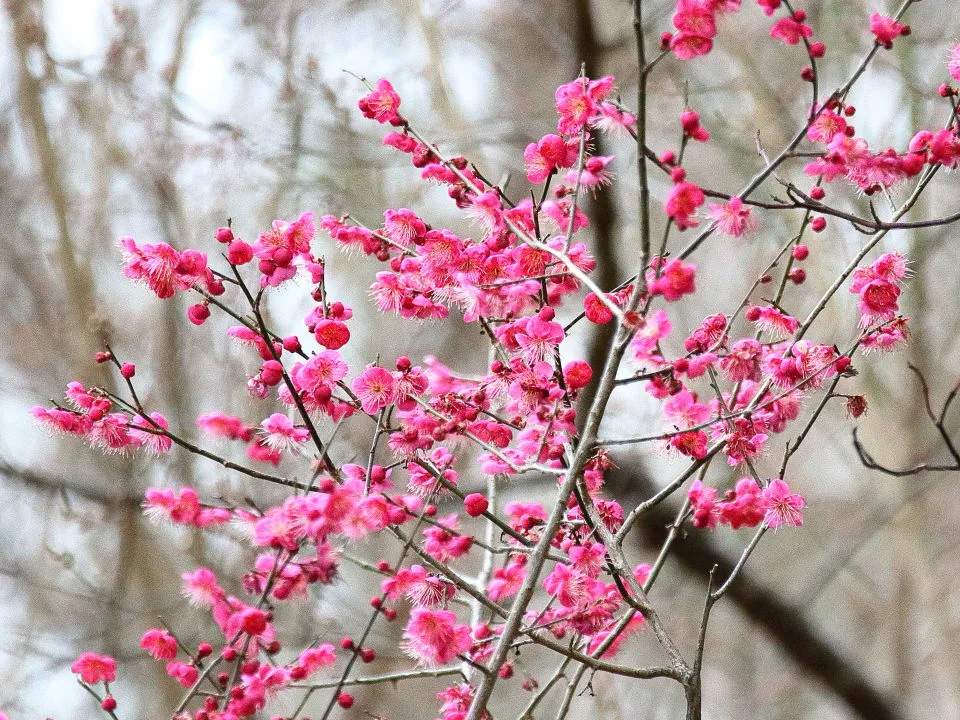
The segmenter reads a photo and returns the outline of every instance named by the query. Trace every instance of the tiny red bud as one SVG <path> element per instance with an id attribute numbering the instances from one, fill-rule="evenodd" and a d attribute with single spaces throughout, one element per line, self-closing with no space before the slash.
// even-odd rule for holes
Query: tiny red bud
<path id="1" fill-rule="evenodd" d="M 809 247 L 803 244 L 798 244 L 793 248 L 792 252 L 792 256 L 795 260 L 802 261 L 806 259 L 809 255 Z"/>
<path id="2" fill-rule="evenodd" d="M 266 651 L 268 655 L 273 655 L 279 652 L 282 648 L 281 643 L 275 640 L 267 644 Z"/>
<path id="3" fill-rule="evenodd" d="M 665 51 L 669 48 L 673 35 L 671 32 L 662 32 L 660 36 L 660 47 L 661 51 Z"/>
<path id="4" fill-rule="evenodd" d="M 436 505 L 432 504 L 427 504 L 424 509 L 424 515 L 428 517 L 432 517 L 436 515 L 437 511 Z"/>
<path id="5" fill-rule="evenodd" d="M 355 646 L 353 639 L 348 636 L 342 638 L 340 643 L 340 647 L 345 650 L 353 650 Z"/>
<path id="6" fill-rule="evenodd" d="M 349 709 L 353 705 L 354 701 L 354 697 L 350 694 L 346 692 L 343 692 L 338 695 L 337 701 L 340 706 L 345 709 Z"/>
<path id="7" fill-rule="evenodd" d="M 212 645 L 207 642 L 203 642 L 198 645 L 197 651 L 197 655 L 199 658 L 203 658 L 207 657 L 212 654 L 213 650 Z"/>
<path id="8" fill-rule="evenodd" d="M 101 703 L 102 709 L 108 712 L 111 712 L 116 709 L 117 705 L 115 698 L 111 695 L 106 695 L 103 699 Z"/>
<path id="9" fill-rule="evenodd" d="M 363 663 L 369 663 L 373 662 L 376 658 L 376 654 L 375 650 L 371 648 L 366 647 L 361 649 L 359 654 L 361 659 Z"/>
<path id="10" fill-rule="evenodd" d="M 794 11 L 793 16 L 794 20 L 801 23 L 805 21 L 807 16 L 805 11 L 801 9 L 797 9 L 799 10 Z"/>
<path id="11" fill-rule="evenodd" d="M 285 338 L 284 337 L 282 343 L 283 347 L 286 351 L 296 353 L 301 349 L 301 344 L 297 336 L 289 336 Z"/>
<path id="12" fill-rule="evenodd" d="M 824 56 L 826 49 L 825 45 L 821 42 L 815 42 L 810 45 L 809 53 L 811 57 L 816 58 L 820 58 Z"/>
<path id="13" fill-rule="evenodd" d="M 112 358 L 112 354 L 106 351 L 97 352 L 94 356 L 95 363 L 101 364 L 110 361 Z"/>
<path id="14" fill-rule="evenodd" d="M 810 190 L 809 195 L 813 200 L 822 200 L 825 196 L 825 192 L 823 188 L 819 186 L 815 186 Z"/>
<path id="15" fill-rule="evenodd" d="M 215 237 L 218 243 L 228 244 L 234 240 L 234 236 L 231 229 L 228 227 L 220 227 L 216 232 Z"/>
<path id="16" fill-rule="evenodd" d="M 228 662 L 233 662 L 237 656 L 237 652 L 235 648 L 231 647 L 226 647 L 222 654 L 224 661 Z"/>
<path id="17" fill-rule="evenodd" d="M 801 74 L 801 78 L 805 81 L 812 82 L 816 76 L 812 67 L 807 66 L 802 69 Z"/>
<path id="18" fill-rule="evenodd" d="M 759 307 L 755 306 L 751 306 L 746 310 L 745 315 L 746 320 L 750 322 L 754 322 L 759 319 L 761 315 L 761 311 Z"/>
<path id="19" fill-rule="evenodd" d="M 134 364 L 130 363 L 124 363 L 120 369 L 120 375 L 126 379 L 130 379 L 135 376 L 136 369 Z"/>
<path id="20" fill-rule="evenodd" d="M 791 270 L 788 276 L 793 283 L 798 285 L 803 283 L 806 279 L 806 271 L 802 268 L 797 267 Z"/>
<path id="21" fill-rule="evenodd" d="M 220 672 L 217 676 L 217 681 L 220 686 L 225 687 L 229 681 L 230 675 L 228 672 Z"/>
<path id="22" fill-rule="evenodd" d="M 684 181 L 686 177 L 686 173 L 684 169 L 680 167 L 675 167 L 677 168 L 672 169 L 670 173 L 671 180 L 676 183 L 679 183 Z"/>
<path id="23" fill-rule="evenodd" d="M 762 276 L 761 275 L 760 282 L 762 284 L 766 284 L 770 283 L 773 279 L 771 275 L 767 274 L 766 274 Z"/>
<path id="24" fill-rule="evenodd" d="M 838 373 L 844 373 L 851 365 L 851 358 L 847 356 L 843 356 L 838 358 L 835 364 L 836 369 Z"/>
<path id="25" fill-rule="evenodd" d="M 826 227 L 826 219 L 821 216 L 817 216 L 811 221 L 810 226 L 813 231 L 818 233 L 823 231 Z"/>
<path id="26" fill-rule="evenodd" d="M 847 105 L 844 109 L 844 115 L 849 117 L 853 116 L 856 112 L 855 106 L 851 105 Z"/>
<path id="27" fill-rule="evenodd" d="M 676 160 L 676 156 L 674 152 L 669 150 L 663 152 L 660 156 L 660 161 L 664 164 L 669 165 L 673 165 Z"/>
<path id="28" fill-rule="evenodd" d="M 380 609 L 382 602 L 382 598 L 378 596 L 373 596 L 370 601 L 370 605 L 375 609 Z"/>

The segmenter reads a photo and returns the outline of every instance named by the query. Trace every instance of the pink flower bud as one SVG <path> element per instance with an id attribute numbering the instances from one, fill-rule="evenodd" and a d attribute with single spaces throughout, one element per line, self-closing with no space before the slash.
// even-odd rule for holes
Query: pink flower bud
<path id="1" fill-rule="evenodd" d="M 488 500 L 485 496 L 479 493 L 470 493 L 464 499 L 465 512 L 472 517 L 478 517 L 487 511 L 489 505 Z"/>
<path id="2" fill-rule="evenodd" d="M 283 375 L 283 368 L 280 362 L 273 360 L 267 360 L 264 364 L 260 374 L 261 379 L 267 386 L 275 386 L 281 382 Z"/>
<path id="3" fill-rule="evenodd" d="M 187 312 L 188 318 L 192 324 L 199 326 L 203 324 L 210 316 L 210 311 L 206 304 L 201 303 L 189 307 Z"/>
<path id="4" fill-rule="evenodd" d="M 253 258 L 254 254 L 252 246 L 242 240 L 235 240 L 229 244 L 227 256 L 228 261 L 234 265 L 243 265 L 249 263 Z"/>

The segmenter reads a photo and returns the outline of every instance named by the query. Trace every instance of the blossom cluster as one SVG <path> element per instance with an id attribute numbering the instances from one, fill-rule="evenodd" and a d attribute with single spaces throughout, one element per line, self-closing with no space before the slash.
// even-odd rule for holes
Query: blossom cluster
<path id="1" fill-rule="evenodd" d="M 189 439 L 160 413 L 144 407 L 134 387 L 135 368 L 108 350 L 96 358 L 115 365 L 130 395 L 70 382 L 63 405 L 32 410 L 37 422 L 109 452 L 170 452 L 175 444 L 245 475 L 294 489 L 284 501 L 272 505 L 203 503 L 194 487 L 149 487 L 142 505 L 150 519 L 207 531 L 236 532 L 251 546 L 250 568 L 234 586 L 204 566 L 183 574 L 183 595 L 212 620 L 206 639 L 189 647 L 172 628 L 149 628 L 140 644 L 188 694 L 176 720 L 237 720 L 260 713 L 280 693 L 296 693 L 316 672 L 339 673 L 330 707 L 351 708 L 355 698 L 345 688 L 355 661 L 374 663 L 378 656 L 366 638 L 322 638 L 303 650 L 289 651 L 271 608 L 335 582 L 345 561 L 380 575 L 380 594 L 371 599 L 373 619 L 405 622 L 400 648 L 418 667 L 461 674 L 461 679 L 437 695 L 443 720 L 464 720 L 479 691 L 471 669 L 498 661 L 483 676 L 510 680 L 514 665 L 495 649 L 522 632 L 533 642 L 610 660 L 621 652 L 625 639 L 648 624 L 636 603 L 657 575 L 649 564 L 617 569 L 612 544 L 630 525 L 632 512 L 606 493 L 605 480 L 614 463 L 608 444 L 655 442 L 704 474 L 688 487 L 689 521 L 697 529 L 800 527 L 807 502 L 782 477 L 762 478 L 755 468 L 774 436 L 785 433 L 817 393 L 830 399 L 860 352 L 902 346 L 909 321 L 899 315 L 898 299 L 908 274 L 904 256 L 889 252 L 840 276 L 858 298 L 859 321 L 849 350 L 808 335 L 819 308 L 803 321 L 793 315 L 789 283 L 802 286 L 810 250 L 801 237 L 825 229 L 824 217 L 814 217 L 768 267 L 786 264 L 777 295 L 758 290 L 773 279 L 762 274 L 738 308 L 709 314 L 694 328 L 681 331 L 674 307 L 697 293 L 697 265 L 665 250 L 668 236 L 709 222 L 731 244 L 745 244 L 760 225 L 748 195 L 723 195 L 699 216 L 708 195 L 680 166 L 686 143 L 712 140 L 697 111 L 682 110 L 680 147 L 655 156 L 669 183 L 663 197 L 664 247 L 617 289 L 600 288 L 590 276 L 597 264 L 583 236 L 591 224 L 580 206 L 582 191 L 602 192 L 612 180 L 617 156 L 594 154 L 597 133 L 637 134 L 637 117 L 620 104 L 613 77 L 566 82 L 555 92 L 556 128 L 526 146 L 521 161 L 536 192 L 516 202 L 461 156 L 447 156 L 421 136 L 400 109 L 401 98 L 388 80 L 379 80 L 358 103 L 363 116 L 389 127 L 382 144 L 408 156 L 422 179 L 441 187 L 476 230 L 456 233 L 407 208 L 387 209 L 380 223 L 305 212 L 293 220 L 276 220 L 250 244 L 222 226 L 213 239 L 226 247 L 227 273 L 210 268 L 204 252 L 121 238 L 125 273 L 163 299 L 191 291 L 201 299 L 187 311 L 190 322 L 202 326 L 218 308 L 233 318 L 226 334 L 242 347 L 249 372 L 240 378 L 258 409 L 251 419 L 214 409 L 195 418 L 202 439 Z M 433 355 L 352 362 L 354 309 L 330 296 L 319 230 L 336 246 L 382 263 L 369 288 L 372 305 L 405 321 L 458 317 L 484 331 L 491 360 L 480 374 L 463 375 Z M 834 100 L 811 110 L 805 136 L 826 149 L 804 172 L 826 182 L 843 176 L 867 194 L 915 176 L 928 166 L 955 167 L 960 161 L 956 123 L 944 131 L 918 133 L 906 153 L 872 153 L 848 123 L 854 108 Z M 641 389 L 662 415 L 662 429 L 653 435 L 606 443 L 591 436 L 580 463 L 584 410 L 577 402 L 602 369 L 571 355 L 569 339 L 581 322 L 615 325 L 633 375 L 607 378 L 605 404 L 614 385 Z M 679 0 L 665 47 L 685 60 L 711 51 L 718 15 L 739 9 L 740 0 Z M 573 489 L 551 509 L 529 495 L 500 506 L 494 494 L 476 491 L 476 479 L 509 484 L 528 471 L 546 475 Z M 278 287 L 296 288 L 299 280 L 311 301 L 300 332 L 281 338 L 265 322 L 260 302 Z M 366 463 L 336 463 L 316 427 L 321 422 L 374 434 Z M 117 708 L 108 688 L 117 675 L 115 660 L 87 651 L 71 668 L 87 686 L 104 685 L 103 709 Z M 804 43 L 811 58 L 824 54 L 800 10 L 774 24 L 771 35 L 789 44 Z M 404 549 L 397 561 L 358 562 L 352 549 L 379 537 L 395 537 Z M 702 480 L 715 454 L 744 476 L 722 494 Z M 886 47 L 909 30 L 892 18 L 876 16 L 870 22 L 877 43 Z M 818 180 L 803 211 L 819 208 L 826 193 Z M 505 602 L 519 596 L 524 602 L 511 629 Z M 249 307 L 232 311 L 226 289 L 238 290 Z M 758 0 L 768 16 L 780 8 L 780 0 Z M 950 73 L 960 77 L 960 51 L 954 51 Z M 469 576 L 480 563 L 488 568 L 476 579 Z M 255 272 L 252 293 L 243 272 Z M 200 446 L 216 440 L 224 452 Z"/>

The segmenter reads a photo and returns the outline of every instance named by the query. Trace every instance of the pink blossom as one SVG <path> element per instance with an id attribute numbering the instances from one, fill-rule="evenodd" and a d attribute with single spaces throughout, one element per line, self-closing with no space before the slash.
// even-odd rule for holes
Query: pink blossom
<path id="1" fill-rule="evenodd" d="M 527 178 L 529 182 L 536 184 L 544 182 L 548 176 L 559 168 L 569 167 L 576 161 L 578 150 L 577 146 L 570 147 L 563 138 L 555 134 L 547 134 L 536 143 L 529 144 L 524 151 Z"/>
<path id="2" fill-rule="evenodd" d="M 614 104 L 609 102 L 600 103 L 599 110 L 599 114 L 595 122 L 595 127 L 609 134 L 613 137 L 627 137 L 636 125 L 636 119 L 634 115 L 619 108 Z"/>
<path id="3" fill-rule="evenodd" d="M 696 528 L 712 528 L 716 526 L 719 514 L 715 511 L 717 494 L 715 489 L 706 486 L 698 479 L 692 483 L 688 496 L 693 513 L 693 523 Z"/>
<path id="4" fill-rule="evenodd" d="M 679 59 L 688 60 L 708 54 L 713 49 L 713 39 L 702 36 L 681 32 L 674 35 L 670 41 L 670 48 Z"/>
<path id="5" fill-rule="evenodd" d="M 201 607 L 212 607 L 223 598 L 225 594 L 222 588 L 218 585 L 215 575 L 211 570 L 201 567 L 191 573 L 183 573 L 183 594 L 190 600 L 191 604 Z"/>
<path id="6" fill-rule="evenodd" d="M 554 351 L 564 339 L 563 327 L 558 323 L 543 319 L 543 314 L 530 318 L 523 324 L 523 328 L 516 334 L 516 340 L 523 353 L 524 359 L 531 363 L 539 362 L 552 357 Z M 550 314 L 552 318 L 552 309 Z"/>
<path id="7" fill-rule="evenodd" d="M 802 511 L 806 504 L 802 496 L 791 492 L 787 484 L 782 479 L 774 479 L 762 492 L 763 503 L 766 510 L 764 517 L 764 523 L 767 527 L 775 529 L 784 525 L 793 526 L 799 526 L 803 524 Z"/>
<path id="8" fill-rule="evenodd" d="M 829 109 L 820 109 L 816 118 L 810 125 L 807 131 L 807 137 L 812 141 L 828 144 L 839 134 L 843 134 L 846 130 L 847 126 L 846 120 L 840 115 Z"/>
<path id="9" fill-rule="evenodd" d="M 732 197 L 726 205 L 710 204 L 710 216 L 715 223 L 719 231 L 734 237 L 741 237 L 756 230 L 759 225 L 759 222 L 749 207 L 744 208 L 742 200 L 738 197 Z"/>
<path id="10" fill-rule="evenodd" d="M 886 323 L 874 331 L 866 335 L 860 340 L 864 353 L 893 351 L 902 348 L 907 342 L 909 338 L 908 318 L 897 318 L 890 322 Z"/>
<path id="11" fill-rule="evenodd" d="M 444 610 L 432 610 L 424 608 L 414 608 L 404 634 L 403 649 L 421 665 L 432 666 L 445 664 L 470 649 L 472 643 L 470 626 L 456 623 L 456 615 L 452 612 Z"/>
<path id="12" fill-rule="evenodd" d="M 143 417 L 138 415 L 131 420 L 129 426 L 129 435 L 140 444 L 145 446 L 158 455 L 167 452 L 172 448 L 172 439 L 168 436 L 160 433 L 157 429 L 167 430 L 169 425 L 165 417 L 158 412 L 150 413 L 150 421 Z"/>
<path id="13" fill-rule="evenodd" d="M 747 320 L 754 323 L 757 327 L 778 337 L 788 337 L 794 334 L 799 328 L 799 321 L 792 317 L 771 306 L 750 306 L 745 315 Z"/>
<path id="14" fill-rule="evenodd" d="M 321 668 L 335 663 L 336 659 L 335 650 L 333 645 L 329 643 L 324 643 L 316 647 L 305 650 L 298 658 L 298 665 L 304 668 L 306 675 L 311 675 Z"/>
<path id="15" fill-rule="evenodd" d="M 785 43 L 792 45 L 798 44 L 802 38 L 808 38 L 812 36 L 813 32 L 809 26 L 796 20 L 792 17 L 784 17 L 777 21 L 772 27 L 770 31 L 770 37 L 781 40 Z"/>
<path id="16" fill-rule="evenodd" d="M 448 601 L 455 593 L 455 587 L 450 583 L 439 576 L 429 573 L 420 565 L 414 564 L 409 569 L 401 568 L 393 577 L 386 580 L 382 583 L 383 592 L 392 599 L 397 599 L 402 595 L 407 597 L 415 605 L 421 607 L 432 607 L 445 606 Z"/>
<path id="17" fill-rule="evenodd" d="M 380 78 L 376 84 L 376 88 L 358 101 L 358 105 L 364 116 L 373 119 L 382 124 L 387 123 L 396 125 L 401 123 L 402 119 L 397 112 L 401 102 L 400 98 L 389 81 Z"/>
<path id="18" fill-rule="evenodd" d="M 179 490 L 150 488 L 145 492 L 144 509 L 146 516 L 153 520 L 166 519 L 178 524 L 204 528 L 225 523 L 231 518 L 230 510 L 202 505 L 199 501 L 199 495 L 193 488 L 184 487 Z"/>
<path id="19" fill-rule="evenodd" d="M 560 604 L 567 608 L 579 608 L 589 600 L 589 577 L 578 570 L 564 563 L 557 563 L 551 573 L 544 578 L 543 585 L 545 590 L 555 596 Z"/>
<path id="20" fill-rule="evenodd" d="M 951 49 L 949 59 L 947 64 L 948 72 L 952 79 L 957 82 L 960 82 L 960 43 L 956 43 Z"/>
<path id="21" fill-rule="evenodd" d="M 751 338 L 745 338 L 736 342 L 731 348 L 729 354 L 720 360 L 720 367 L 731 381 L 737 383 L 747 380 L 756 381 L 760 379 L 760 362 L 762 355 L 762 348 L 759 342 Z"/>
<path id="22" fill-rule="evenodd" d="M 181 258 L 180 254 L 168 243 L 148 244 L 138 247 L 134 239 L 130 237 L 122 237 L 119 241 L 124 254 L 124 273 L 127 277 L 144 283 L 162 299 L 171 298 L 180 287 L 177 271 Z"/>
<path id="23" fill-rule="evenodd" d="M 710 408 L 706 405 L 697 402 L 696 395 L 684 388 L 664 402 L 664 414 L 667 419 L 681 428 L 685 428 L 701 424 L 709 420 L 711 416 Z"/>
<path id="24" fill-rule="evenodd" d="M 391 373 L 382 367 L 370 365 L 363 373 L 353 380 L 351 385 L 352 389 L 359 399 L 364 412 L 368 414 L 375 414 L 395 401 L 395 380 Z"/>
<path id="25" fill-rule="evenodd" d="M 659 309 L 648 316 L 641 324 L 630 343 L 631 359 L 638 365 L 650 364 L 657 365 L 661 364 L 662 358 L 655 354 L 659 341 L 669 336 L 672 330 L 672 324 L 665 310 Z"/>
<path id="26" fill-rule="evenodd" d="M 706 433 L 702 431 L 692 431 L 672 435 L 667 442 L 667 447 L 689 457 L 699 460 L 705 458 L 707 454 L 707 447 L 708 439 Z"/>
<path id="27" fill-rule="evenodd" d="M 78 674 L 83 682 L 89 684 L 94 684 L 102 682 L 114 682 L 116 675 L 116 661 L 112 657 L 88 651 L 81 654 L 71 665 L 71 672 Z"/>
<path id="28" fill-rule="evenodd" d="M 140 643 L 141 648 L 147 650 L 150 655 L 159 660 L 171 660 L 176 657 L 178 649 L 178 645 L 176 640 L 168 631 L 160 629 L 150 629 L 142 637 Z"/>
<path id="29" fill-rule="evenodd" d="M 518 592 L 526 575 L 525 561 L 518 559 L 513 559 L 503 567 L 494 569 L 492 577 L 487 587 L 487 593 L 491 600 L 498 601 L 511 597 Z"/>
<path id="30" fill-rule="evenodd" d="M 877 43 L 889 49 L 892 47 L 893 40 L 902 35 L 909 34 L 909 26 L 897 22 L 894 18 L 875 12 L 870 16 L 870 30 L 875 35 Z"/>
<path id="31" fill-rule="evenodd" d="M 694 213 L 705 202 L 705 196 L 702 190 L 696 185 L 687 181 L 675 183 L 668 192 L 664 207 L 667 215 L 673 219 L 678 229 L 682 230 L 699 225 L 699 220 L 694 217 Z"/>
<path id="32" fill-rule="evenodd" d="M 678 258 L 665 262 L 658 277 L 651 271 L 648 271 L 648 286 L 652 295 L 661 295 L 669 302 L 678 301 L 683 295 L 695 292 L 695 265 L 687 264 Z"/>
<path id="33" fill-rule="evenodd" d="M 199 671 L 195 666 L 182 662 L 175 661 L 167 664 L 166 669 L 167 675 L 176 680 L 185 688 L 191 688 L 197 680 L 199 676 Z"/>
<path id="34" fill-rule="evenodd" d="M 590 80 L 586 78 L 580 78 L 560 86 L 555 93 L 556 106 L 560 117 L 558 124 L 558 131 L 563 135 L 569 136 L 577 134 L 585 125 L 592 121 L 598 110 L 599 104 L 613 89 L 614 78 L 610 75 L 596 80 Z"/>
<path id="35" fill-rule="evenodd" d="M 295 426 L 288 416 L 281 413 L 274 413 L 263 421 L 259 433 L 264 444 L 271 449 L 281 452 L 300 452 L 302 444 L 308 440 L 309 432 L 305 427 Z"/>
<path id="36" fill-rule="evenodd" d="M 403 208 L 398 210 L 385 210 L 384 215 L 384 234 L 399 245 L 407 245 L 424 236 L 427 230 L 425 223 L 414 213 L 408 209 Z"/>
<path id="37" fill-rule="evenodd" d="M 689 3 L 682 3 L 673 17 L 673 24 L 680 33 L 707 38 L 713 38 L 716 33 L 714 14 L 711 10 L 697 4 Z"/>
<path id="38" fill-rule="evenodd" d="M 779 8 L 781 4 L 781 0 L 757 0 L 757 3 L 761 8 L 765 14 L 769 16 L 773 14 L 777 8 Z"/>

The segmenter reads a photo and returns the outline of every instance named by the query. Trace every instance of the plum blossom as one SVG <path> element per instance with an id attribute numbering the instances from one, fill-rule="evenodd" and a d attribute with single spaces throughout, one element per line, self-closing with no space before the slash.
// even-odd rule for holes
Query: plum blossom
<path id="1" fill-rule="evenodd" d="M 713 204 L 709 206 L 709 215 L 716 224 L 718 230 L 723 233 L 738 238 L 755 231 L 760 224 L 749 207 L 744 207 L 742 200 L 738 197 L 732 197 L 725 205 Z"/>
<path id="2" fill-rule="evenodd" d="M 419 607 L 413 609 L 404 633 L 403 649 L 419 663 L 426 666 L 435 666 L 447 663 L 468 650 L 472 644 L 471 631 L 468 625 L 458 624 L 456 614 L 446 610 L 433 610 Z"/>
<path id="3" fill-rule="evenodd" d="M 803 524 L 802 510 L 806 505 L 804 498 L 799 494 L 791 493 L 789 486 L 782 479 L 774 479 L 761 493 L 766 511 L 764 517 L 764 524 L 771 529 L 775 529 L 785 525 L 792 526 L 799 526 Z"/>
<path id="4" fill-rule="evenodd" d="M 674 184 L 668 192 L 664 207 L 666 213 L 674 222 L 679 230 L 697 226 L 700 222 L 694 215 L 695 211 L 705 202 L 705 196 L 702 190 L 696 185 L 687 181 L 682 181 Z"/>
<path id="5" fill-rule="evenodd" d="M 359 399 L 364 413 L 375 414 L 395 401 L 395 380 L 392 374 L 382 367 L 371 365 L 366 368 L 363 373 L 353 380 L 351 385 L 352 389 Z"/>
<path id="6" fill-rule="evenodd" d="M 271 449 L 280 452 L 290 452 L 297 453 L 302 450 L 302 444 L 309 439 L 309 432 L 305 427 L 295 426 L 290 418 L 281 413 L 274 413 L 263 421 L 259 432 L 263 443 Z"/>
<path id="7" fill-rule="evenodd" d="M 376 84 L 375 89 L 358 101 L 358 105 L 364 116 L 373 119 L 382 124 L 386 123 L 398 125 L 403 121 L 397 111 L 402 101 L 389 81 L 385 79 L 379 79 Z"/>
<path id="8" fill-rule="evenodd" d="M 88 651 L 81 654 L 71 665 L 71 672 L 78 674 L 83 682 L 89 684 L 94 684 L 102 682 L 114 682 L 116 675 L 116 660 L 109 656 Z"/>

